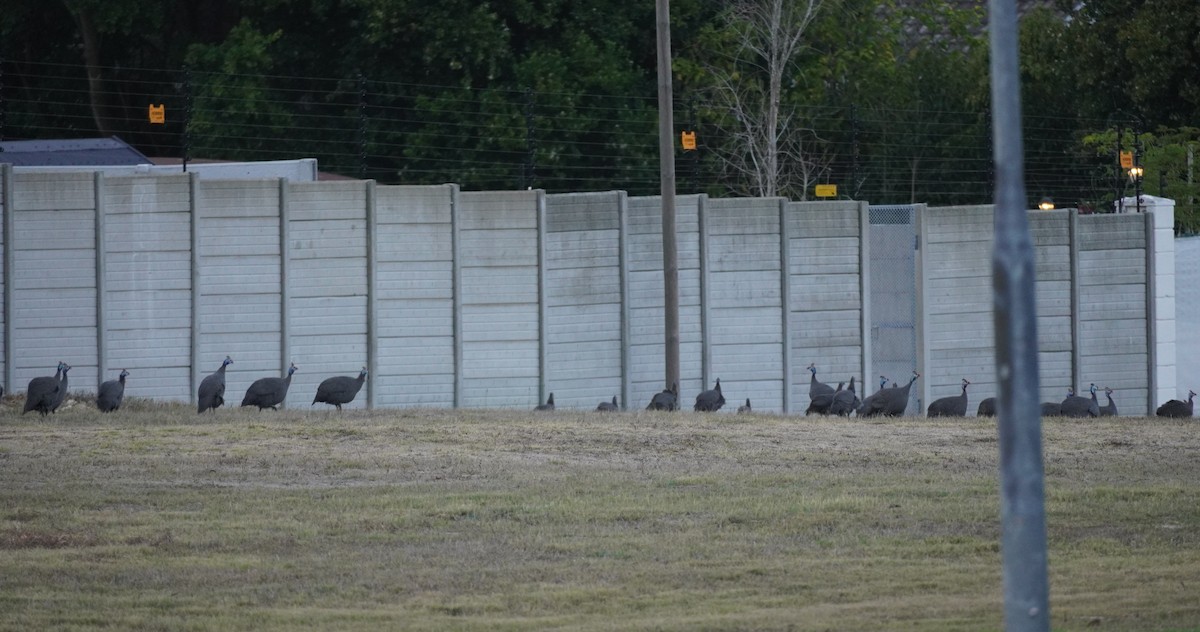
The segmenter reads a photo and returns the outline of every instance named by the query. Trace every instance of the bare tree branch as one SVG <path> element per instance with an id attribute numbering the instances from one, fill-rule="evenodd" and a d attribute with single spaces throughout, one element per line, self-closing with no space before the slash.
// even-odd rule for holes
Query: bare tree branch
<path id="1" fill-rule="evenodd" d="M 709 107 L 719 113 L 718 130 L 729 142 L 727 146 L 715 148 L 724 175 L 731 179 L 735 192 L 766 197 L 791 194 L 803 200 L 809 185 L 828 169 L 830 157 L 812 131 L 800 128 L 798 113 L 784 105 L 784 79 L 804 45 L 804 33 L 816 16 L 824 0 L 736 0 L 728 13 L 726 27 L 738 36 L 738 48 L 734 56 L 721 65 L 712 64 L 707 68 L 713 85 L 706 95 Z"/>

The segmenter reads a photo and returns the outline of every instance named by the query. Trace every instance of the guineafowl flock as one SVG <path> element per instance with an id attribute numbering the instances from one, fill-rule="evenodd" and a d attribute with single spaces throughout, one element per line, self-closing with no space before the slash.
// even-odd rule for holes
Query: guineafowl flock
<path id="1" fill-rule="evenodd" d="M 28 383 L 23 414 L 34 410 L 44 416 L 56 412 L 66 398 L 68 390 L 70 365 L 59 361 L 55 375 L 35 377 Z M 255 380 L 246 391 L 241 406 L 277 410 L 283 403 L 288 393 L 293 375 L 299 368 L 292 362 L 284 377 L 265 377 Z M 324 403 L 332 405 L 341 410 L 342 405 L 352 402 L 360 391 L 367 377 L 367 368 L 363 367 L 357 378 L 346 376 L 331 377 L 321 382 L 312 403 Z M 197 392 L 197 412 L 201 413 L 221 407 L 225 402 L 226 368 L 234 362 L 230 356 L 226 356 L 217 370 L 203 378 Z M 106 381 L 101 384 L 95 399 L 96 406 L 103 413 L 118 411 L 123 403 L 127 378 L 132 374 L 123 368 L 116 379 Z M 553 408 L 552 394 L 549 409 Z"/>
<path id="2" fill-rule="evenodd" d="M 855 402 L 852 410 L 860 417 L 885 416 L 902 416 L 909 405 L 911 387 L 920 375 L 916 370 L 908 383 L 902 386 L 894 382 L 890 388 L 886 387 L 887 377 L 880 376 L 879 390 L 858 403 L 854 395 L 854 376 L 850 380 L 850 385 L 844 389 L 845 383 L 841 383 L 835 388 L 818 381 L 816 364 L 810 364 L 807 368 L 811 373 L 809 394 L 811 403 L 804 414 L 849 415 L 846 403 Z M 1065 399 L 1041 403 L 1041 413 L 1043 417 L 1056 416 L 1080 418 L 1114 416 L 1119 414 L 1113 397 L 1114 389 L 1107 387 L 1103 388 L 1108 403 L 1101 405 L 1097 395 L 1100 388 L 1093 382 L 1088 389 L 1088 397 L 1077 395 L 1073 388 L 1068 388 Z M 930 403 L 926 410 L 927 417 L 966 417 L 968 409 L 968 388 L 972 382 L 962 377 L 960 395 L 940 398 Z M 1194 391 L 1189 391 L 1187 400 L 1170 400 L 1157 409 L 1157 415 L 1165 417 L 1191 417 Z M 976 413 L 977 417 L 994 417 L 997 413 L 996 397 L 988 397 L 979 402 Z"/>
<path id="3" fill-rule="evenodd" d="M 888 387 L 888 378 L 881 375 L 878 390 L 860 400 L 857 392 L 855 375 L 834 387 L 819 381 L 817 366 L 813 363 L 806 368 L 810 371 L 809 404 L 804 414 L 869 417 L 901 417 L 909 407 L 912 387 L 921 374 L 915 371 L 905 385 L 894 382 Z M 1041 415 L 1083 418 L 1119 415 L 1111 387 L 1102 388 L 1108 403 L 1100 405 L 1097 384 L 1091 383 L 1086 398 L 1069 387 L 1064 400 L 1041 403 Z M 67 397 L 71 365 L 59 361 L 54 375 L 35 377 L 28 383 L 23 413 L 35 411 L 44 416 L 56 412 Z M 268 376 L 255 380 L 245 392 L 240 406 L 278 410 L 286 398 L 297 367 L 293 362 L 282 377 Z M 364 366 L 357 376 L 334 376 L 321 381 L 311 405 L 326 403 L 339 410 L 354 400 L 366 381 L 368 372 Z M 234 361 L 227 355 L 218 368 L 202 380 L 197 391 L 197 412 L 201 413 L 221 407 L 225 404 L 226 370 Z M 116 378 L 102 383 L 94 400 L 98 409 L 105 414 L 119 410 L 123 402 L 129 370 L 122 369 Z M 934 400 L 926 409 L 927 417 L 966 417 L 968 409 L 968 378 L 962 378 L 960 394 Z M 699 412 L 718 412 L 726 404 L 719 378 L 712 388 L 696 395 L 693 410 Z M 653 395 L 645 410 L 676 411 L 681 409 L 678 383 Z M 1156 414 L 1162 417 L 1192 417 L 1195 392 L 1189 390 L 1186 400 L 1171 400 L 1158 407 Z M 996 397 L 988 397 L 978 403 L 977 417 L 993 417 L 997 414 Z M 615 394 L 610 401 L 601 401 L 594 410 L 613 413 L 622 409 Z M 546 400 L 535 407 L 536 411 L 555 411 L 554 393 L 549 393 Z M 749 397 L 736 411 L 743 414 L 753 412 Z"/>

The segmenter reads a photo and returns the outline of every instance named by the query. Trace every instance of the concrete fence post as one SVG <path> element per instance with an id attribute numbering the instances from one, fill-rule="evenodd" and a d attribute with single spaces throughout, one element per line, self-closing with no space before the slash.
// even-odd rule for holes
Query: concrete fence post
<path id="1" fill-rule="evenodd" d="M 920 415 L 931 394 L 930 381 L 931 352 L 928 335 L 929 299 L 925 292 L 929 284 L 928 269 L 924 261 L 924 254 L 928 245 L 927 233 L 928 217 L 928 208 L 921 205 L 914 209 L 914 218 L 916 239 L 914 256 L 915 270 L 915 308 L 916 314 L 915 331 L 917 358 L 917 372 L 922 376 L 918 379 L 920 387 L 918 391 L 917 414 Z M 896 382 L 903 383 L 904 377 L 893 378 Z"/>
<path id="2" fill-rule="evenodd" d="M 460 222 L 459 185 L 451 184 L 451 207 L 450 211 L 451 225 L 452 306 L 453 348 L 453 407 L 458 408 L 463 404 L 463 300 L 460 237 Z"/>
<path id="3" fill-rule="evenodd" d="M 1080 257 L 1079 216 L 1077 211 L 1068 211 L 1068 236 L 1069 246 L 1068 251 L 1070 271 L 1070 308 L 1071 368 L 1070 383 L 1073 388 L 1078 388 L 1082 378 L 1082 336 L 1080 312 Z M 1054 400 L 1058 401 L 1065 394 L 1059 393 Z"/>
<path id="4" fill-rule="evenodd" d="M 792 339 L 790 290 L 791 282 L 789 271 L 790 237 L 788 214 L 788 199 L 780 198 L 778 203 L 779 207 L 779 240 L 781 299 L 781 320 L 782 334 L 781 338 L 782 392 L 781 408 L 784 414 L 791 414 L 792 384 L 791 377 L 792 355 Z"/>
<path id="5" fill-rule="evenodd" d="M 99 393 L 99 386 L 104 381 L 109 362 L 108 353 L 108 331 L 106 313 L 106 269 L 107 247 L 105 233 L 106 205 L 104 201 L 104 173 L 98 170 L 93 175 L 93 182 L 95 206 L 94 224 L 96 292 L 96 310 L 97 374 L 96 392 Z"/>
<path id="6" fill-rule="evenodd" d="M 378 229 L 377 222 L 376 181 L 368 180 L 364 183 L 365 191 L 367 282 L 366 312 L 367 346 L 366 351 L 368 372 L 370 376 L 379 376 L 378 345 L 378 302 L 377 241 Z M 366 385 L 367 391 L 366 408 L 372 410 L 377 407 L 379 389 L 375 388 L 376 379 L 369 379 Z"/>
<path id="7" fill-rule="evenodd" d="M 289 282 L 290 243 L 288 230 L 290 223 L 290 190 L 287 178 L 279 178 L 278 183 L 279 245 L 280 277 L 279 281 L 280 297 L 280 346 L 281 362 L 285 371 L 292 361 L 291 355 L 289 305 L 290 301 Z"/>
<path id="8" fill-rule="evenodd" d="M 14 340 L 14 323 L 13 288 L 15 253 L 12 237 L 15 229 L 14 194 L 13 189 L 12 164 L 5 163 L 0 165 L 0 208 L 3 212 L 4 253 L 3 258 L 3 293 L 4 329 L 3 333 L 4 353 L 4 372 L 3 379 L 5 392 L 9 393 L 13 392 L 15 376 L 13 344 Z"/>
<path id="9" fill-rule="evenodd" d="M 620 305 L 621 373 L 621 389 L 619 410 L 636 410 L 630 399 L 633 393 L 631 349 L 631 322 L 629 266 L 628 205 L 628 194 L 619 190 L 617 197 L 618 229 L 618 256 Z"/>
<path id="10" fill-rule="evenodd" d="M 201 311 L 201 285 L 202 281 L 200 249 L 200 194 L 198 190 L 198 175 L 192 171 L 189 175 L 189 204 L 191 220 L 191 339 L 191 380 L 188 401 L 194 402 L 193 396 L 198 390 L 201 379 L 200 371 Z"/>
<path id="11" fill-rule="evenodd" d="M 536 195 L 536 231 L 537 265 L 538 336 L 538 360 L 539 388 L 538 403 L 544 402 L 550 391 L 547 354 L 548 348 L 548 314 L 546 280 L 547 276 L 546 271 L 546 198 L 544 190 L 537 190 Z"/>
<path id="12" fill-rule="evenodd" d="M 709 238 L 706 205 L 706 196 L 700 195 L 697 199 L 699 270 L 700 317 L 701 391 L 707 389 L 712 382 L 712 366 L 711 340 L 709 331 L 711 302 L 709 296 L 710 284 L 709 280 L 708 247 Z M 679 399 L 681 410 L 686 399 L 680 392 Z M 681 381 L 686 377 L 681 374 Z"/>
<path id="13" fill-rule="evenodd" d="M 871 259 L 870 218 L 870 208 L 868 202 L 861 202 L 858 209 L 859 261 L 860 320 L 861 350 L 862 363 L 861 367 L 863 399 L 872 392 L 869 385 L 875 381 L 872 369 L 874 365 L 871 322 L 872 296 L 870 266 Z"/>

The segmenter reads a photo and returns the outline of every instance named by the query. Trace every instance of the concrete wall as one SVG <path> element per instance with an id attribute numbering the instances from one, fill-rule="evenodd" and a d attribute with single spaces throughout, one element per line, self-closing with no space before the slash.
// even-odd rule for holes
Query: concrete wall
<path id="1" fill-rule="evenodd" d="M 461 328 L 462 388 L 459 404 L 468 407 L 531 407 L 548 393 L 542 393 L 542 279 L 541 275 L 542 251 L 541 229 L 546 197 L 539 191 L 465 192 L 459 194 L 458 228 Z"/>
<path id="2" fill-rule="evenodd" d="M 662 229 L 661 197 L 630 197 L 627 202 L 627 288 L 629 408 L 645 407 L 654 394 L 669 386 L 664 383 L 665 370 L 663 358 L 664 338 Z M 676 201 L 679 301 L 681 403 L 689 406 L 708 380 L 704 372 L 704 357 L 701 315 L 701 225 L 707 198 L 700 196 L 678 196 Z"/>
<path id="3" fill-rule="evenodd" d="M 455 185 L 419 187 L 381 186 L 376 188 L 374 317 L 377 354 L 367 383 L 396 385 L 392 388 L 373 390 L 378 406 L 451 407 L 455 405 L 456 358 L 455 354 L 454 201 L 459 193 Z M 356 368 L 348 365 L 343 371 L 349 376 Z"/>
<path id="4" fill-rule="evenodd" d="M 1176 320 L 1173 324 L 1176 336 L 1176 369 L 1178 378 L 1175 391 L 1164 392 L 1160 384 L 1160 392 L 1156 402 L 1160 404 L 1170 399 L 1186 399 L 1187 390 L 1200 390 L 1200 236 L 1174 239 L 1174 280 L 1175 294 L 1174 299 Z M 1163 309 L 1158 312 L 1160 319 L 1170 313 Z"/>
<path id="5" fill-rule="evenodd" d="M 590 408 L 617 395 L 619 405 L 627 402 L 624 379 L 624 302 L 622 224 L 626 200 L 624 192 L 546 195 L 545 260 L 545 390 L 555 393 L 557 407 Z"/>
<path id="6" fill-rule="evenodd" d="M 1119 408 L 1132 413 L 1153 408 L 1148 403 L 1150 381 L 1147 321 L 1147 215 L 1125 214 L 1080 216 L 1078 223 L 1078 308 L 1079 356 L 1078 389 L 1086 389 L 1091 382 L 1102 388 L 1107 385 L 1116 390 L 1114 398 Z"/>
<path id="7" fill-rule="evenodd" d="M 706 388 L 712 388 L 712 381 L 723 377 L 722 390 L 731 405 L 749 397 L 756 410 L 779 412 L 784 410 L 784 392 L 787 381 L 783 286 L 783 264 L 780 226 L 784 200 L 776 198 L 734 198 L 708 200 L 705 205 L 705 338 L 708 347 Z"/>
<path id="8" fill-rule="evenodd" d="M 107 176 L 93 173 L 19 174 L 3 168 L 0 183 L 5 387 L 20 392 L 33 376 L 52 374 L 59 359 L 73 364 L 72 389 L 91 390 L 123 368 L 131 370 L 128 394 L 192 402 L 198 382 L 231 355 L 226 402 L 235 406 L 251 382 L 298 364 L 288 405 L 305 409 L 321 379 L 369 368 L 371 377 L 354 407 L 446 406 L 531 408 L 553 391 L 562 408 L 591 409 L 615 395 L 624 409 L 640 409 L 664 386 L 661 227 L 661 199 L 614 192 L 547 195 L 540 191 L 460 192 L 456 186 L 378 186 L 372 182 L 223 181 L 184 176 Z M 873 361 L 871 249 L 886 250 L 870 231 L 866 203 L 682 197 L 676 199 L 679 255 L 682 404 L 720 378 L 730 410 L 749 397 L 758 411 L 797 412 L 807 407 L 808 363 L 817 363 L 822 381 L 865 380 Z M 1174 391 L 1174 261 L 1164 259 L 1160 245 L 1171 222 L 1157 215 L 1079 216 L 1067 210 L 1031 214 L 1037 265 L 1042 400 L 1060 400 L 1067 386 L 1113 385 L 1122 411 L 1138 415 Z M 921 410 L 934 398 L 957 394 L 961 377 L 971 379 L 970 406 L 995 393 L 991 303 L 991 206 L 917 209 L 913 285 Z M 873 373 L 859 394 L 876 390 Z"/>
<path id="9" fill-rule="evenodd" d="M 1090 383 L 1113 387 L 1118 408 L 1125 414 L 1153 413 L 1148 397 L 1155 368 L 1150 355 L 1155 330 L 1146 311 L 1155 291 L 1146 266 L 1151 215 L 1079 215 L 1069 210 L 1030 212 L 1030 227 L 1035 249 L 1041 401 L 1061 401 L 1072 386 L 1085 396 Z M 918 260 L 922 371 L 921 393 L 924 406 L 935 399 L 959 394 L 962 377 L 970 380 L 969 405 L 973 410 L 981 399 L 996 395 L 991 273 L 992 206 L 929 208 L 919 217 L 920 249 Z"/>
<path id="10" fill-rule="evenodd" d="M 286 237 L 287 358 L 299 367 L 291 385 L 298 393 L 313 394 L 321 380 L 332 375 L 356 375 L 361 367 L 368 365 L 368 224 L 373 208 L 368 203 L 374 187 L 364 181 L 319 183 L 287 183 Z M 349 407 L 363 407 L 375 395 L 376 380 L 369 379 L 363 390 Z M 281 375 L 287 364 L 281 356 L 274 367 L 262 369 L 268 375 Z M 291 406 L 310 406 L 312 400 L 297 396 L 288 398 Z"/>
<path id="11" fill-rule="evenodd" d="M 107 255 L 99 259 L 102 292 L 101 345 L 101 381 L 115 379 L 122 368 L 131 370 L 130 380 L 137 379 L 141 396 L 186 401 L 191 390 L 192 326 L 192 180 L 184 175 L 159 178 L 105 178 L 100 197 L 103 242 L 100 250 Z M 249 269 L 225 268 L 226 288 L 240 288 Z M 218 261 L 205 261 L 206 268 L 216 275 L 223 269 Z M 277 320 L 260 330 L 278 338 Z M 211 234 L 206 237 L 218 243 L 226 240 L 224 235 Z M 241 320 L 241 314 L 234 309 L 233 315 L 226 313 L 223 318 Z M 80 388 L 96 389 L 96 385 L 77 382 Z M 277 248 L 271 260 L 278 269 Z M 214 222 L 212 226 L 229 226 L 224 222 Z M 275 309 L 280 304 L 276 290 Z M 218 305 L 217 299 L 206 305 Z"/>
<path id="12" fill-rule="evenodd" d="M 817 365 L 819 379 L 829 384 L 856 378 L 856 392 L 860 398 L 875 391 L 874 380 L 866 378 L 867 367 L 871 366 L 871 338 L 863 333 L 869 330 L 869 298 L 872 294 L 869 275 L 862 273 L 870 259 L 870 240 L 865 237 L 867 205 L 861 201 L 786 203 L 783 228 L 786 246 L 788 309 L 785 315 L 788 321 L 789 345 L 790 411 L 803 411 L 809 403 L 808 393 L 812 374 L 805 368 L 811 363 Z"/>
<path id="13" fill-rule="evenodd" d="M 33 377 L 55 374 L 57 362 L 65 361 L 74 368 L 68 374 L 70 388 L 96 390 L 98 382 L 96 235 L 96 183 L 91 173 L 66 174 L 16 174 L 10 179 L 12 207 L 4 210 L 12 213 L 12 270 L 6 269 L 6 283 L 12 283 L 12 302 L 8 309 L 12 346 L 7 350 L 14 365 L 12 379 L 5 391 L 22 390 Z"/>

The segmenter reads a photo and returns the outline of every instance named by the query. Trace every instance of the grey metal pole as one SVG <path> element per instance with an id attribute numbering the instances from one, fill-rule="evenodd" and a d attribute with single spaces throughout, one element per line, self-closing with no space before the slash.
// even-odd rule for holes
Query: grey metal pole
<path id="1" fill-rule="evenodd" d="M 990 30 L 994 159 L 997 177 L 994 219 L 995 243 L 993 255 L 994 307 L 1001 490 L 1002 550 L 1005 624 L 1007 630 L 1049 631 L 1049 600 L 1039 388 L 1034 282 L 1035 260 L 1028 222 L 1023 166 L 1016 0 L 990 0 Z"/>
<path id="2" fill-rule="evenodd" d="M 680 383 L 679 291 L 678 284 L 678 261 L 676 235 L 674 138 L 669 8 L 669 0 L 656 0 L 658 97 L 661 193 L 662 207 L 662 236 L 664 269 L 665 387 Z"/>

